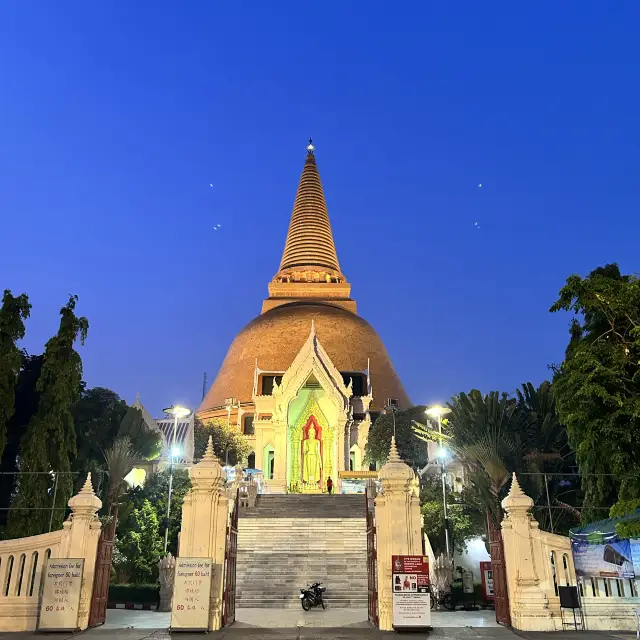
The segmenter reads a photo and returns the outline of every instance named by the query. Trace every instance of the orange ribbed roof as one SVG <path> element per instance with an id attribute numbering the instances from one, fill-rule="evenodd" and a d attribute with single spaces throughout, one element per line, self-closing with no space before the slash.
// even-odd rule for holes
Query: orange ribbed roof
<path id="1" fill-rule="evenodd" d="M 295 200 L 290 224 L 280 267 L 280 271 L 293 268 L 319 267 L 340 273 L 339 264 L 334 242 L 322 185 L 316 163 L 313 144 L 309 144 L 307 156 Z"/>

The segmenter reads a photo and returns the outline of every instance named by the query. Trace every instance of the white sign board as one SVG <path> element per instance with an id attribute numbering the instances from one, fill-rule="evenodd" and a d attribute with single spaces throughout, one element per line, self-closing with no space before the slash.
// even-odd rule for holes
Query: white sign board
<path id="1" fill-rule="evenodd" d="M 197 630 L 206 631 L 209 627 L 210 599 L 213 563 L 211 558 L 179 558 L 176 561 L 174 588 L 171 619 L 171 629 L 178 630 Z"/>
<path id="2" fill-rule="evenodd" d="M 44 580 L 38 627 L 39 630 L 74 631 L 78 628 L 78 613 L 84 565 L 84 559 L 61 559 L 49 558 L 44 569 Z"/>
<path id="3" fill-rule="evenodd" d="M 420 556 L 392 556 L 393 627 L 431 627 L 431 618 L 429 584 L 428 558 Z"/>

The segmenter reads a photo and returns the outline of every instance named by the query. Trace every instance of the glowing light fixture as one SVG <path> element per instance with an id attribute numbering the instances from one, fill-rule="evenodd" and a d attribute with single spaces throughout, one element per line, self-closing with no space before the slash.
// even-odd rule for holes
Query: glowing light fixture
<path id="1" fill-rule="evenodd" d="M 428 415 L 431 417 L 441 417 L 451 412 L 450 408 L 443 407 L 439 405 L 434 405 L 431 407 L 427 408 L 426 413 Z"/>
<path id="2" fill-rule="evenodd" d="M 170 469 L 168 493 L 167 509 L 165 521 L 164 552 L 167 552 L 172 492 L 174 463 L 175 459 L 180 453 L 180 448 L 176 444 L 178 420 L 188 417 L 191 413 L 189 409 L 179 404 L 175 404 L 163 411 L 174 418 L 172 440 L 170 452 Z"/>
<path id="3" fill-rule="evenodd" d="M 170 415 L 175 418 L 179 419 L 187 417 L 191 414 L 191 410 L 179 404 L 175 404 L 170 407 L 163 410 L 163 412 Z"/>

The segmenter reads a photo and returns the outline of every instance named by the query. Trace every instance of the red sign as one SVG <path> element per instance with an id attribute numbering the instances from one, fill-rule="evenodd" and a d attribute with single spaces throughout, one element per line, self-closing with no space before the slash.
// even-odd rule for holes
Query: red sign
<path id="1" fill-rule="evenodd" d="M 429 586 L 429 560 L 427 556 L 392 555 L 392 573 L 397 574 L 401 573 L 406 574 L 416 574 L 418 586 Z"/>
<path id="2" fill-rule="evenodd" d="M 480 567 L 482 583 L 482 590 L 484 601 L 494 601 L 495 597 L 493 583 L 493 574 L 491 562 L 487 561 L 480 562 Z"/>

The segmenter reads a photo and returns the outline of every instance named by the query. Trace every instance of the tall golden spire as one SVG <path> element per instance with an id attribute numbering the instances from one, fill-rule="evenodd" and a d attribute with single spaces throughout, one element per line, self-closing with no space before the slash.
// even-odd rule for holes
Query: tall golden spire
<path id="1" fill-rule="evenodd" d="M 315 159 L 315 148 L 310 138 L 307 148 L 307 156 L 298 187 L 287 237 L 279 271 L 296 268 L 319 267 L 332 272 L 340 273 L 340 269 L 321 181 Z"/>
<path id="2" fill-rule="evenodd" d="M 325 302 L 356 312 L 355 302 L 350 299 L 350 286 L 340 269 L 323 190 L 316 162 L 314 146 L 310 138 L 306 158 L 295 199 L 291 219 L 279 270 L 269 285 L 269 298 L 263 302 L 263 312 L 280 305 L 300 300 Z"/>

